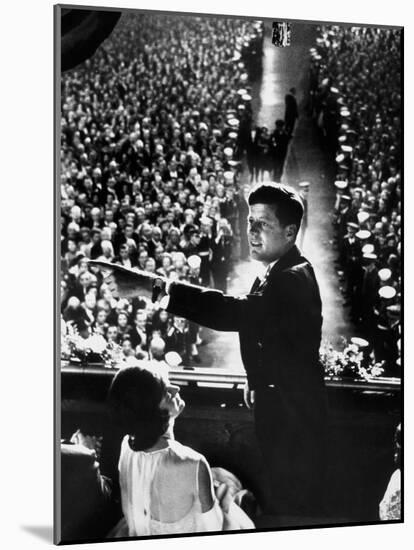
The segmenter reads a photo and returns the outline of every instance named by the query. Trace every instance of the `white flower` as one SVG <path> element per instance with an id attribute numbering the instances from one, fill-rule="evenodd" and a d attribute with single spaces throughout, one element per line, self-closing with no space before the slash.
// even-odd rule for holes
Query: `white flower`
<path id="1" fill-rule="evenodd" d="M 376 364 L 372 367 L 371 372 L 371 376 L 376 377 L 381 376 L 384 371 L 384 369 L 379 365 L 381 364 Z"/>
<path id="2" fill-rule="evenodd" d="M 95 333 L 87 338 L 84 342 L 84 346 L 86 349 L 90 349 L 93 353 L 100 354 L 102 354 L 105 350 L 107 346 L 107 343 L 105 339 L 102 335 L 98 334 Z"/>

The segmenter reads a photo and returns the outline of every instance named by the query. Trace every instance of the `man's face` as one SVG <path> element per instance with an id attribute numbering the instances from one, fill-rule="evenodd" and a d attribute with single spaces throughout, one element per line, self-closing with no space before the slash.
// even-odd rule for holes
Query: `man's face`
<path id="1" fill-rule="evenodd" d="M 98 324 L 104 324 L 106 320 L 107 316 L 107 313 L 102 309 L 97 313 L 96 320 Z"/>
<path id="2" fill-rule="evenodd" d="M 84 273 L 80 276 L 79 281 L 82 286 L 82 287 L 86 288 L 90 282 L 90 275 L 87 271 L 86 273 Z"/>
<path id="3" fill-rule="evenodd" d="M 119 315 L 118 316 L 118 326 L 122 328 L 124 328 L 127 326 L 128 320 L 127 316 L 125 314 L 121 314 Z"/>
<path id="4" fill-rule="evenodd" d="M 146 316 L 142 314 L 137 314 L 136 319 L 136 324 L 137 328 L 142 329 L 140 330 L 145 330 L 146 322 Z"/>
<path id="5" fill-rule="evenodd" d="M 122 345 L 122 348 L 124 355 L 129 356 L 132 352 L 132 348 L 131 343 L 129 340 L 125 340 Z"/>
<path id="6" fill-rule="evenodd" d="M 116 339 L 118 334 L 118 331 L 116 327 L 109 327 L 107 333 L 107 339 L 111 341 Z"/>
<path id="7" fill-rule="evenodd" d="M 294 235 L 292 238 L 292 226 L 282 227 L 276 215 L 272 206 L 259 203 L 249 206 L 248 227 L 248 235 L 251 257 L 267 265 L 281 257 L 285 252 L 289 244 L 294 240 Z"/>

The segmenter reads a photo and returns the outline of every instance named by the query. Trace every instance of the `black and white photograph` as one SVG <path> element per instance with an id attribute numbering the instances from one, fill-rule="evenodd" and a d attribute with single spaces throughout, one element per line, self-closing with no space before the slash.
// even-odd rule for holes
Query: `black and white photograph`
<path id="1" fill-rule="evenodd" d="M 404 521 L 403 315 L 404 295 L 403 250 L 403 25 L 328 22 L 282 18 L 275 4 L 273 17 L 204 14 L 136 8 L 59 5 L 54 7 L 55 165 L 55 460 L 54 543 L 65 544 L 171 537 L 250 533 L 256 532 L 399 523 Z"/>

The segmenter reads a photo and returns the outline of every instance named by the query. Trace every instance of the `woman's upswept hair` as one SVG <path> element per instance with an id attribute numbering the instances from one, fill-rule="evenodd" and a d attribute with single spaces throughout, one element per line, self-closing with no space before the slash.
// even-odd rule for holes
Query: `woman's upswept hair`
<path id="1" fill-rule="evenodd" d="M 111 416 L 124 435 L 130 435 L 129 443 L 132 450 L 137 451 L 148 449 L 154 445 L 160 436 L 164 434 L 168 427 L 169 419 L 169 413 L 159 408 L 160 403 L 166 393 L 166 385 L 163 379 L 150 371 L 137 367 L 128 367 L 119 371 L 115 376 L 110 387 L 108 397 L 108 403 Z"/>

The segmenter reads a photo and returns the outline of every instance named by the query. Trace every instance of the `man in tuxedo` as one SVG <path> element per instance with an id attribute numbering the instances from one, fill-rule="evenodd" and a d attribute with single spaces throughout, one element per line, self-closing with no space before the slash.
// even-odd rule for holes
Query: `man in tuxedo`
<path id="1" fill-rule="evenodd" d="M 312 266 L 301 254 L 295 244 L 303 213 L 303 203 L 294 191 L 284 186 L 273 184 L 262 184 L 251 192 L 248 199 L 249 205 L 248 228 L 251 257 L 266 266 L 266 274 L 262 280 L 257 279 L 248 296 L 234 297 L 212 290 L 173 282 L 168 290 L 169 296 L 168 311 L 180 315 L 212 329 L 239 332 L 241 353 L 247 376 L 245 399 L 248 406 L 254 406 L 256 434 L 267 470 L 270 491 L 265 502 L 265 509 L 273 515 L 298 517 L 318 515 L 324 469 L 325 421 L 325 393 L 323 372 L 319 362 L 319 351 L 322 321 L 320 293 Z"/>
<path id="2" fill-rule="evenodd" d="M 279 119 L 275 121 L 275 128 L 270 137 L 271 148 L 270 149 L 270 158 L 273 174 L 275 181 L 280 182 L 282 177 L 285 162 L 287 155 L 290 136 L 285 127 L 284 121 Z"/>
<path id="3" fill-rule="evenodd" d="M 247 376 L 245 403 L 254 408 L 255 428 L 266 471 L 265 495 L 262 502 L 265 512 L 278 520 L 273 525 L 283 525 L 282 517 L 289 517 L 289 522 L 300 524 L 301 518 L 320 517 L 321 496 L 323 491 L 326 409 L 323 370 L 319 362 L 319 354 L 322 320 L 319 289 L 312 266 L 295 245 L 303 214 L 303 204 L 294 190 L 284 185 L 265 183 L 253 189 L 249 196 L 248 235 L 251 257 L 266 266 L 265 276 L 255 281 L 250 292 L 246 296 L 234 297 L 218 291 L 173 281 L 167 286 L 168 304 L 162 304 L 171 312 L 213 329 L 239 332 L 241 354 Z M 133 282 L 115 278 L 119 289 L 126 288 L 133 289 Z M 162 291 L 164 283 L 154 282 Z"/>

